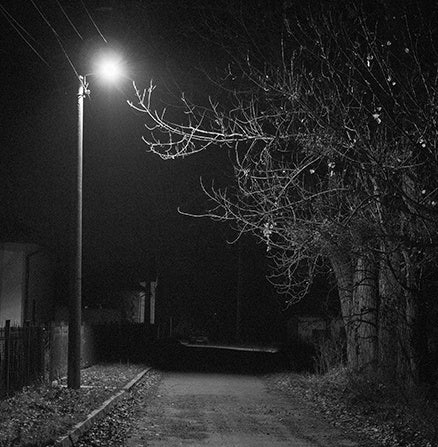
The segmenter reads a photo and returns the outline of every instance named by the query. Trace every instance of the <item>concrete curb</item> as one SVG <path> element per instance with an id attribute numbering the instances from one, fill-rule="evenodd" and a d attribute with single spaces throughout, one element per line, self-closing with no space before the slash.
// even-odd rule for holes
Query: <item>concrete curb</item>
<path id="1" fill-rule="evenodd" d="M 78 423 L 69 431 L 67 435 L 63 436 L 56 441 L 54 445 L 58 447 L 72 447 L 85 432 L 89 430 L 92 424 L 108 413 L 118 400 L 138 382 L 140 381 L 147 372 L 151 370 L 150 366 L 136 376 L 117 393 L 106 400 L 101 406 L 90 413 L 84 421 Z"/>

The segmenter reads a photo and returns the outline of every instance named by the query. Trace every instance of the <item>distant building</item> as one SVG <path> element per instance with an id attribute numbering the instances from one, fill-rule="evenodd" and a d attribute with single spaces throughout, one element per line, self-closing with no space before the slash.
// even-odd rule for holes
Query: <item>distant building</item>
<path id="1" fill-rule="evenodd" d="M 23 325 L 26 321 L 36 324 L 46 323 L 52 320 L 54 316 L 54 296 L 55 292 L 54 281 L 54 264 L 49 253 L 42 248 L 35 244 L 23 243 L 0 243 L 0 326 L 4 325 L 6 320 L 10 320 L 13 325 Z"/>
<path id="2" fill-rule="evenodd" d="M 298 315 L 288 319 L 287 330 L 289 339 L 297 337 L 305 341 L 312 342 L 317 342 L 323 339 L 334 337 L 340 337 L 343 331 L 343 322 L 341 317 L 330 318 L 316 315 Z"/>
<path id="3" fill-rule="evenodd" d="M 155 309 L 157 280 L 153 281 L 147 281 L 132 285 L 121 289 L 107 290 L 102 290 L 97 294 L 93 296 L 92 304 L 85 304 L 82 310 L 82 321 L 87 324 L 96 325 L 116 323 L 155 324 Z M 55 321 L 68 323 L 68 308 L 65 306 L 56 308 Z"/>
<path id="4" fill-rule="evenodd" d="M 155 316 L 156 294 L 157 281 L 146 281 L 140 283 L 138 289 L 128 289 L 118 292 L 118 299 L 120 300 L 122 312 L 122 317 L 123 321 L 134 323 L 142 323 L 155 324 Z"/>

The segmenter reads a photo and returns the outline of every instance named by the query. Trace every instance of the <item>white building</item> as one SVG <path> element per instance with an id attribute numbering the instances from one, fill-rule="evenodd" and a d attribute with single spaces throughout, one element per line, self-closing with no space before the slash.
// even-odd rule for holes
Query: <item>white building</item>
<path id="1" fill-rule="evenodd" d="M 22 326 L 26 321 L 39 324 L 48 322 L 53 319 L 54 311 L 54 270 L 53 261 L 45 250 L 35 244 L 13 243 L 0 243 L 0 327 L 4 326 L 6 320 L 10 320 L 12 325 Z"/>

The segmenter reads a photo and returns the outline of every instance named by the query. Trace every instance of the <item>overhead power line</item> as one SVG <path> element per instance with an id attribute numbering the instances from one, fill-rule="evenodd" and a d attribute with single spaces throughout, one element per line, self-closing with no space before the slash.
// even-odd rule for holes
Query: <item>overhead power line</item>
<path id="1" fill-rule="evenodd" d="M 77 78 L 80 78 L 79 74 L 74 65 L 65 48 L 61 39 L 59 35 L 42 11 L 35 2 L 34 0 L 30 0 L 32 4 L 37 11 L 41 17 L 51 30 L 55 36 L 61 49 L 70 65 L 74 72 Z"/>
<path id="2" fill-rule="evenodd" d="M 35 39 L 9 12 L 5 9 L 3 5 L 0 4 L 0 10 L 6 19 L 16 32 L 38 57 L 42 62 L 50 68 L 52 68 L 48 62 L 44 58 L 25 36 L 26 35 L 32 40 L 36 43 L 39 43 Z"/>
<path id="3" fill-rule="evenodd" d="M 86 6 L 83 0 L 81 0 L 82 5 L 91 21 L 99 34 L 104 41 L 105 43 L 109 43 L 108 42 L 105 37 L 104 37 L 102 33 L 93 19 Z"/>
<path id="4" fill-rule="evenodd" d="M 63 14 L 69 23 L 81 40 L 83 40 L 83 38 L 74 24 L 61 4 L 58 0 L 56 0 L 56 2 L 61 10 Z"/>

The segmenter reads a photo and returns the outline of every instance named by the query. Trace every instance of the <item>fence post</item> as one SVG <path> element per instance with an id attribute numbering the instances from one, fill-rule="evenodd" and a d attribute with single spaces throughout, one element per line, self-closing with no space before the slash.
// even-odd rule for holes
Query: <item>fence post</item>
<path id="1" fill-rule="evenodd" d="M 11 355 L 10 350 L 10 346 L 11 330 L 10 326 L 11 322 L 10 320 L 6 320 L 5 323 L 5 389 L 6 395 L 9 395 L 10 383 L 10 359 Z"/>
<path id="2" fill-rule="evenodd" d="M 44 381 L 46 380 L 45 369 L 45 349 L 46 331 L 45 327 L 41 326 L 39 326 L 38 328 L 37 326 L 37 331 L 39 342 L 38 346 L 39 358 L 39 371 L 38 378 Z"/>
<path id="3" fill-rule="evenodd" d="M 24 355 L 25 361 L 24 359 L 26 371 L 25 379 L 25 383 L 28 384 L 30 380 L 31 372 L 31 365 L 32 361 L 31 356 L 31 332 L 30 323 L 29 321 L 25 321 L 23 329 L 23 336 L 25 356 Z"/>

